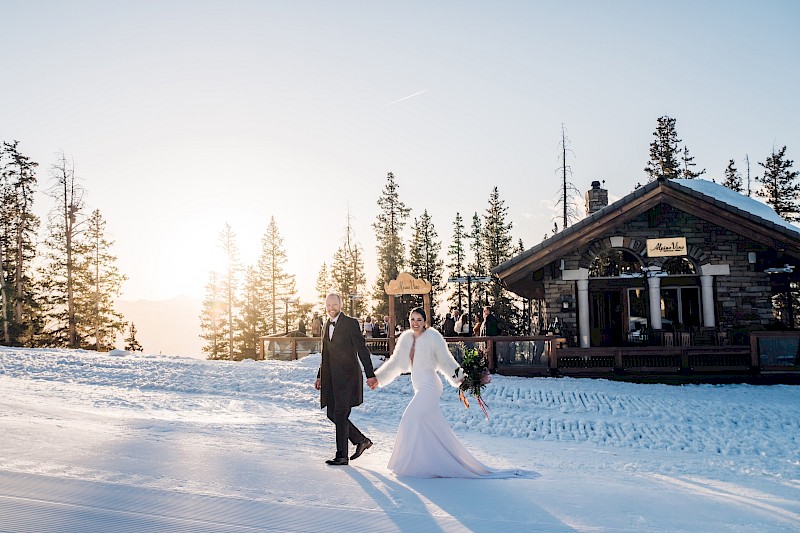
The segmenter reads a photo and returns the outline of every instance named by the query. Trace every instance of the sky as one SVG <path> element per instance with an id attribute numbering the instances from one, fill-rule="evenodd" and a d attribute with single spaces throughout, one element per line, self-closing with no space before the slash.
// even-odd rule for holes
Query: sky
<path id="1" fill-rule="evenodd" d="M 347 467 L 329 467 L 323 462 L 335 452 L 334 428 L 319 407 L 319 393 L 312 388 L 321 357 L 316 353 L 297 361 L 227 362 L 135 354 L 0 347 L 0 410 L 3 430 L 0 434 L 0 528 L 16 531 L 234 532 L 239 531 L 323 532 L 340 531 L 587 533 L 784 532 L 800 530 L 800 387 L 792 386 L 632 384 L 599 379 L 494 377 L 483 393 L 491 412 L 488 420 L 474 403 L 466 410 L 446 381 L 440 407 L 457 437 L 475 457 L 493 469 L 520 472 L 523 476 L 500 479 L 425 479 L 395 476 L 387 467 L 400 418 L 413 393 L 408 375 L 374 391 L 365 389 L 364 404 L 353 409 L 351 419 L 375 444 Z"/>
<path id="2" fill-rule="evenodd" d="M 122 298 L 160 300 L 182 295 L 201 299 L 211 271 L 221 269 L 220 231 L 229 223 L 236 235 L 243 265 L 255 264 L 270 217 L 275 217 L 302 300 L 314 301 L 316 276 L 343 240 L 349 210 L 356 239 L 363 247 L 369 286 L 377 276 L 373 224 L 388 171 L 393 172 L 412 219 L 428 211 L 446 250 L 457 211 L 466 220 L 485 210 L 494 186 L 505 203 L 514 238 L 528 247 L 538 244 L 557 218 L 562 126 L 566 132 L 570 181 L 583 193 L 594 179 L 603 181 L 613 202 L 642 181 L 658 116 L 675 117 L 678 135 L 708 179 L 722 180 L 729 158 L 744 173 L 746 155 L 754 177 L 774 148 L 786 145 L 788 159 L 800 158 L 799 51 L 800 4 L 792 1 L 561 2 L 477 1 L 402 2 L 340 1 L 188 1 L 136 2 L 0 0 L 0 45 L 5 52 L 0 77 L 0 141 L 19 140 L 21 152 L 37 161 L 40 191 L 47 189 L 58 153 L 65 152 L 85 188 L 87 209 L 101 210 L 122 272 L 128 276 Z M 42 192 L 35 207 L 43 218 L 53 205 Z"/>

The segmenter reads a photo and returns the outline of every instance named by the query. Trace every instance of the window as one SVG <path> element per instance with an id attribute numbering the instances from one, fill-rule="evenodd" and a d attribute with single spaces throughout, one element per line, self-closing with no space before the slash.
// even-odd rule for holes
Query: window
<path id="1" fill-rule="evenodd" d="M 662 266 L 662 272 L 665 272 L 670 275 L 696 275 L 696 269 L 693 263 L 687 257 L 673 257 L 664 262 Z"/>
<path id="2" fill-rule="evenodd" d="M 681 287 L 677 288 L 661 288 L 661 311 L 664 327 L 681 325 L 685 327 L 700 326 L 701 322 L 700 311 L 700 296 L 698 287 Z"/>
<path id="3" fill-rule="evenodd" d="M 614 277 L 633 276 L 642 273 L 642 265 L 640 260 L 629 251 L 618 249 L 612 249 L 602 253 L 595 258 L 589 268 L 589 277 Z"/>
<path id="4" fill-rule="evenodd" d="M 648 298 L 645 290 L 641 288 L 628 289 L 628 331 L 630 332 L 646 330 L 648 326 L 648 318 L 649 314 L 648 307 Z"/>

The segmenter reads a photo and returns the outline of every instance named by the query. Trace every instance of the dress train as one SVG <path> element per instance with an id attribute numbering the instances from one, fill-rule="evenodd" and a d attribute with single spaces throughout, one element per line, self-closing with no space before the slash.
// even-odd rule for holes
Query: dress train
<path id="1" fill-rule="evenodd" d="M 394 449 L 387 466 L 399 476 L 426 477 L 444 477 L 463 478 L 491 476 L 494 472 L 472 456 L 457 438 L 442 413 L 439 402 L 443 389 L 442 381 L 435 371 L 417 370 L 418 366 L 412 367 L 411 379 L 415 394 L 405 410 L 398 428 Z"/>

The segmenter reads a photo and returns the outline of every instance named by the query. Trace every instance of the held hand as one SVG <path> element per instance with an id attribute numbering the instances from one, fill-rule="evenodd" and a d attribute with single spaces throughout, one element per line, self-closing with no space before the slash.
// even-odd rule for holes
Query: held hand
<path id="1" fill-rule="evenodd" d="M 316 390 L 320 390 L 320 378 L 317 378 L 314 383 L 314 387 Z"/>
<path id="2" fill-rule="evenodd" d="M 368 378 L 367 380 L 367 384 L 371 390 L 375 390 L 378 386 L 378 382 L 377 378 L 373 377 L 374 378 Z"/>

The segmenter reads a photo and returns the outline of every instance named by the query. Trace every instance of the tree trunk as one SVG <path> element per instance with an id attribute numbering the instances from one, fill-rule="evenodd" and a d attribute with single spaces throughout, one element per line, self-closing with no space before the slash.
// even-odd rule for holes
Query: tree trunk
<path id="1" fill-rule="evenodd" d="M 8 312 L 7 290 L 5 280 L 5 272 L 2 268 L 4 261 L 4 251 L 1 242 L 0 244 L 0 295 L 1 299 L 0 304 L 2 308 L 3 334 L 4 344 L 8 345 L 10 341 L 9 329 Z"/>
<path id="2" fill-rule="evenodd" d="M 100 244 L 97 240 L 95 243 L 95 270 L 94 305 L 94 326 L 95 348 L 96 352 L 101 350 L 100 327 L 100 267 Z"/>
<path id="3" fill-rule="evenodd" d="M 76 218 L 74 206 L 69 201 L 70 197 L 67 190 L 67 183 L 65 179 L 65 193 L 64 197 L 65 205 L 65 227 L 66 231 L 65 236 L 66 247 L 67 301 L 68 327 L 68 347 L 75 349 L 80 348 L 77 344 L 77 330 L 75 313 L 74 290 L 73 240 L 74 225 Z"/>
<path id="4" fill-rule="evenodd" d="M 21 218 L 18 225 L 16 239 L 17 243 L 16 258 L 16 274 L 14 293 L 14 323 L 21 324 L 22 320 L 23 284 L 22 280 L 24 255 L 23 252 L 23 223 Z"/>

